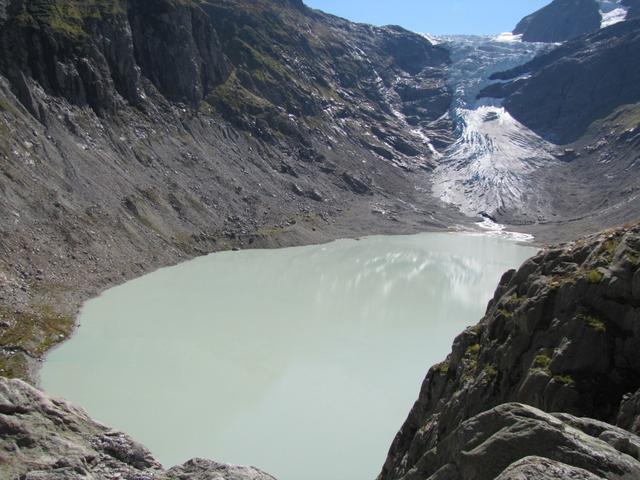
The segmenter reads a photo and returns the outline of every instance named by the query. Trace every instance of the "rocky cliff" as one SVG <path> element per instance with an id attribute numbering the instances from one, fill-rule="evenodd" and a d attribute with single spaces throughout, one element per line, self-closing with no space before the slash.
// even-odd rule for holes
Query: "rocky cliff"
<path id="1" fill-rule="evenodd" d="M 566 41 L 599 30 L 601 23 L 601 16 L 599 6 L 596 0 L 555 0 L 548 5 L 522 19 L 513 31 L 514 34 L 521 35 L 524 41 L 533 42 L 546 42 L 550 43 Z"/>
<path id="2" fill-rule="evenodd" d="M 422 37 L 396 27 L 380 28 L 356 24 L 309 9 L 298 1 L 236 0 L 112 0 L 97 2 L 46 0 L 8 0 L 0 2 L 0 365 L 0 374 L 27 377 L 34 360 L 70 333 L 77 304 L 106 287 L 186 258 L 222 249 L 299 244 L 364 233 L 407 232 L 466 222 L 463 216 L 425 194 L 436 151 L 451 142 L 452 126 L 447 117 L 451 96 L 445 82 L 449 53 Z"/>
<path id="3" fill-rule="evenodd" d="M 546 249 L 518 269 L 505 274 L 481 322 L 458 337 L 447 360 L 431 369 L 424 382 L 420 395 L 407 420 L 394 441 L 380 479 L 501 479 L 580 478 L 632 479 L 640 477 L 640 413 L 638 399 L 640 395 L 640 225 L 606 233 L 559 247 Z"/>

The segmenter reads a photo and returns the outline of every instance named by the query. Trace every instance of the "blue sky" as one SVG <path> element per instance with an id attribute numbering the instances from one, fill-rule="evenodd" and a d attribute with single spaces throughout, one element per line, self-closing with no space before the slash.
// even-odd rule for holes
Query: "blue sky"
<path id="1" fill-rule="evenodd" d="M 305 0 L 306 5 L 355 21 L 369 23 L 377 25 L 396 24 L 417 32 L 439 34 L 495 34 L 512 30 L 521 18 L 549 3 L 552 0 Z"/>

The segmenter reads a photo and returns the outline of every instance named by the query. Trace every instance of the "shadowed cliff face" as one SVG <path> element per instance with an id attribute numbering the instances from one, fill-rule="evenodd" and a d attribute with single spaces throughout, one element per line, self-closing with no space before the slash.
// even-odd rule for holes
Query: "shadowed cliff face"
<path id="1" fill-rule="evenodd" d="M 590 472 L 600 478 L 633 478 L 640 474 L 640 439 L 629 433 L 597 421 L 569 417 L 591 417 L 639 433 L 640 333 L 639 315 L 640 297 L 640 227 L 634 226 L 543 251 L 516 271 L 505 274 L 481 322 L 458 337 L 447 360 L 431 369 L 425 380 L 419 398 L 392 446 L 380 479 L 448 478 L 461 479 L 493 479 L 512 464 L 526 457 L 539 456 Z M 572 444 L 582 434 L 553 431 L 561 426 L 557 419 L 618 449 L 602 456 L 595 452 L 603 448 L 587 438 Z M 557 415 L 555 420 L 531 409 L 512 405 L 501 405 L 509 402 L 521 402 L 548 412 L 564 412 L 571 415 Z M 533 471 L 530 476 L 505 476 L 499 478 L 538 478 Z M 527 469 L 532 470 L 538 462 L 529 460 Z M 621 447 L 626 438 L 631 448 Z"/>
<path id="2" fill-rule="evenodd" d="M 197 109 L 203 101 L 242 127 L 249 127 L 246 113 L 259 118 L 277 130 L 286 119 L 280 114 L 316 116 L 338 99 L 355 108 L 354 96 L 389 115 L 395 99 L 401 112 L 412 115 L 415 123 L 437 119 L 447 111 L 450 97 L 442 80 L 442 69 L 448 64 L 448 53 L 419 36 L 398 28 L 377 28 L 354 24 L 307 9 L 301 2 L 231 1 L 112 0 L 105 2 L 60 2 L 56 0 L 15 0 L 7 5 L 10 19 L 1 31 L 2 49 L 8 53 L 2 60 L 1 69 L 13 84 L 24 83 L 23 77 L 32 78 L 49 94 L 65 98 L 76 106 L 89 105 L 97 114 L 114 113 L 120 99 L 142 108 L 141 95 L 150 94 L 147 81 L 168 101 L 186 103 Z M 26 91 L 18 96 L 23 103 L 31 104 Z M 420 105 L 417 97 L 430 97 Z"/>
<path id="3" fill-rule="evenodd" d="M 600 27 L 601 17 L 598 3 L 594 0 L 555 0 L 548 5 L 521 20 L 512 33 L 522 35 L 522 40 L 530 42 L 561 42 L 575 38 L 585 34 L 597 31 Z"/>

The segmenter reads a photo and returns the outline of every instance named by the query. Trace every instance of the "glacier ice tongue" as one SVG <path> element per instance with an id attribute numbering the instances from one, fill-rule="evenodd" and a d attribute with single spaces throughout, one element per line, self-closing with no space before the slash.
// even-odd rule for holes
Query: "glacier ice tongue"
<path id="1" fill-rule="evenodd" d="M 469 36 L 447 37 L 443 40 L 452 51 L 452 62 L 449 84 L 455 96 L 454 105 L 450 114 L 457 124 L 458 138 L 442 155 L 434 173 L 433 194 L 447 203 L 455 205 L 465 214 L 475 216 L 483 212 L 492 216 L 508 210 L 522 210 L 533 211 L 545 209 L 547 200 L 532 183 L 532 173 L 556 160 L 552 154 L 554 147 L 515 119 L 494 99 L 477 100 L 478 93 L 491 82 L 488 78 L 495 72 L 508 69 L 527 62 L 548 45 L 520 42 L 503 34 L 498 37 L 475 37 Z"/>

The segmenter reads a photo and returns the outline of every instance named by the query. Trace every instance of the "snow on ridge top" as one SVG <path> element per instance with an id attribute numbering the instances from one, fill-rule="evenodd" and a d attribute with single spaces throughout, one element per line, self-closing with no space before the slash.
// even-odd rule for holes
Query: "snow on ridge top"
<path id="1" fill-rule="evenodd" d="M 600 7 L 600 13 L 602 17 L 601 28 L 605 28 L 612 25 L 625 21 L 628 12 L 628 8 L 620 4 L 620 0 L 598 0 Z"/>
<path id="2" fill-rule="evenodd" d="M 420 33 L 419 35 L 426 39 L 433 45 L 437 45 L 443 42 L 439 39 L 435 36 L 427 33 Z"/>
<path id="3" fill-rule="evenodd" d="M 626 20 L 627 13 L 627 9 L 621 7 L 611 11 L 607 13 L 601 12 L 602 18 L 601 28 L 605 28 L 612 25 L 622 22 Z"/>

